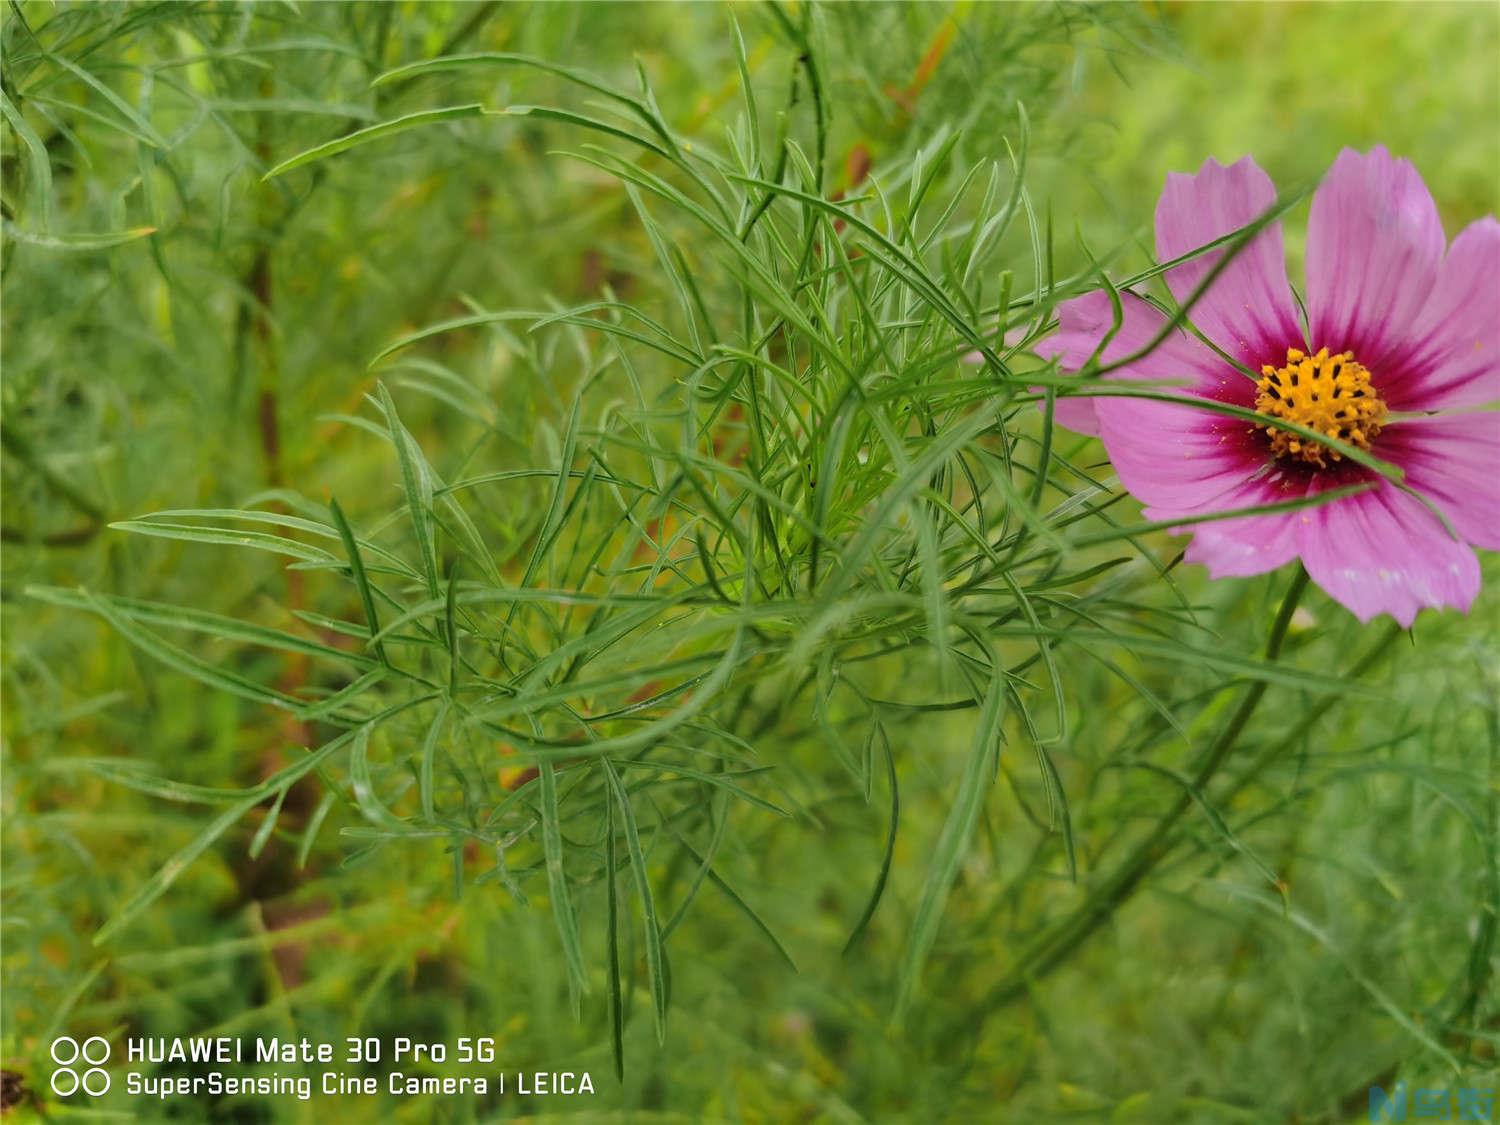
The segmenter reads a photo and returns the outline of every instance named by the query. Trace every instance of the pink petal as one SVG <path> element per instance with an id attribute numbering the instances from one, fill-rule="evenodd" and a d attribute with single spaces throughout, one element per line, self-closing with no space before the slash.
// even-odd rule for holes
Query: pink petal
<path id="1" fill-rule="evenodd" d="M 1199 341 L 1175 330 L 1144 357 L 1110 374 L 1119 377 L 1178 382 L 1182 387 L 1163 386 L 1162 390 L 1199 394 L 1247 406 L 1254 401 L 1254 383 L 1234 370 Z M 1035 352 L 1045 359 L 1056 359 L 1061 370 L 1074 373 L 1085 366 L 1115 325 L 1115 313 L 1107 293 L 1095 290 L 1058 306 L 1059 331 L 1036 345 Z M 1142 350 L 1160 334 L 1168 319 L 1158 308 L 1130 292 L 1120 292 L 1121 324 L 1102 353 L 1101 362 L 1108 365 Z M 1101 399 L 1082 397 L 1057 399 L 1055 420 L 1071 429 L 1093 434 L 1100 433 L 1095 415 Z"/>
<path id="2" fill-rule="evenodd" d="M 1365 154 L 1343 149 L 1313 197 L 1307 247 L 1307 304 L 1310 324 L 1309 343 L 1314 348 L 1328 347 L 1332 351 L 1353 350 L 1356 359 L 1370 369 L 1379 387 L 1382 372 L 1398 354 L 1435 286 L 1446 240 L 1436 207 L 1421 177 L 1408 161 L 1394 159 L 1383 146 Z"/>
<path id="3" fill-rule="evenodd" d="M 1437 505 L 1466 543 L 1500 551 L 1500 412 L 1405 419 L 1388 427 L 1379 438 L 1377 453 L 1405 470 L 1407 484 Z"/>
<path id="4" fill-rule="evenodd" d="M 1096 399 L 1103 443 L 1122 484 L 1128 491 L 1149 506 L 1170 514 L 1152 518 L 1171 518 L 1175 516 L 1227 510 L 1244 504 L 1215 502 L 1267 468 L 1269 460 L 1265 446 L 1249 422 L 1185 404 L 1114 396 Z M 1250 503 L 1266 503 L 1263 498 Z"/>
<path id="5" fill-rule="evenodd" d="M 1398 410 L 1432 410 L 1484 404 L 1500 400 L 1500 222 L 1489 216 L 1469 225 L 1457 236 L 1438 269 L 1437 281 L 1417 320 L 1410 327 L 1407 346 L 1390 359 L 1391 367 L 1374 375 L 1386 403 Z"/>
<path id="6" fill-rule="evenodd" d="M 1111 396 L 1097 401 L 1104 445 L 1124 488 L 1146 504 L 1144 515 L 1154 521 L 1216 514 L 1299 499 L 1307 494 L 1308 474 L 1279 467 L 1269 453 L 1263 438 L 1248 421 L 1181 404 Z M 1182 527 L 1194 536 L 1185 554 L 1188 561 L 1207 565 L 1215 577 L 1258 574 L 1277 568 L 1297 556 L 1296 512 L 1231 517 Z"/>
<path id="7" fill-rule="evenodd" d="M 1053 417 L 1055 423 L 1076 432 L 1096 436 L 1100 433 L 1093 398 L 1079 397 L 1055 399 Z"/>
<path id="8" fill-rule="evenodd" d="M 1470 547 L 1451 538 L 1434 515 L 1419 500 L 1387 484 L 1379 488 L 1298 513 L 1299 552 L 1310 576 L 1323 590 L 1365 622 L 1382 613 L 1390 613 L 1402 627 L 1409 627 L 1422 607 L 1452 607 L 1467 611 L 1480 587 L 1479 563 Z"/>
<path id="9" fill-rule="evenodd" d="M 1275 569 L 1297 557 L 1297 523 L 1300 511 L 1283 513 L 1234 517 L 1183 527 L 1194 536 L 1185 553 L 1186 561 L 1207 566 L 1213 578 L 1256 575 Z M 1242 480 L 1194 513 L 1168 513 L 1150 507 L 1144 511 L 1148 519 L 1156 520 L 1189 514 L 1202 515 L 1299 499 L 1307 493 L 1307 479 L 1300 474 L 1275 471 Z"/>
<path id="10" fill-rule="evenodd" d="M 1286 270 L 1280 222 L 1267 225 L 1237 254 L 1190 309 L 1189 318 L 1211 340 L 1235 359 L 1257 372 L 1264 363 L 1283 364 L 1287 348 L 1304 346 Z M 1157 254 L 1162 261 L 1172 260 L 1251 223 L 1273 205 L 1277 194 L 1270 178 L 1248 156 L 1227 167 L 1209 159 L 1196 175 L 1170 173 L 1156 210 Z M 1167 271 L 1166 282 L 1179 303 L 1185 302 L 1226 251 L 1220 248 Z"/>

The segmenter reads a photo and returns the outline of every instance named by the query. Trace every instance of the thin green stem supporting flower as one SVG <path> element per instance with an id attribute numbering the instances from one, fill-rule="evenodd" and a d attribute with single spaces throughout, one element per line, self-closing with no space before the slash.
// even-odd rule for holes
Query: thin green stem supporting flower
<path id="1" fill-rule="evenodd" d="M 1003 1006 L 1023 994 L 1033 982 L 1055 970 L 1128 900 L 1147 874 L 1169 853 L 1172 830 L 1195 803 L 1194 793 L 1199 793 L 1225 762 L 1270 684 L 1265 679 L 1253 682 L 1226 724 L 1202 757 L 1191 778 L 1191 784 L 1130 855 L 1076 910 L 1043 933 L 1021 956 L 1018 966 L 988 994 L 980 1010 Z M 1299 566 L 1273 623 L 1265 649 L 1266 661 L 1277 659 L 1294 612 L 1309 581 L 1306 570 Z"/>

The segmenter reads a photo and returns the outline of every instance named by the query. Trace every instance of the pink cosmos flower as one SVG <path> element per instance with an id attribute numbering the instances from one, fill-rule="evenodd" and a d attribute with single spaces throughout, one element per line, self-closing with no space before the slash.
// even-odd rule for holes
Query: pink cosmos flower
<path id="1" fill-rule="evenodd" d="M 1060 397 L 1054 415 L 1059 424 L 1100 437 L 1124 487 L 1145 503 L 1146 518 L 1166 521 L 1282 502 L 1367 482 L 1368 490 L 1300 510 L 1234 517 L 1194 525 L 1186 559 L 1207 565 L 1213 577 L 1264 573 L 1299 557 L 1315 582 L 1364 621 L 1385 612 L 1407 627 L 1423 606 L 1468 609 L 1479 589 L 1481 573 L 1471 545 L 1500 550 L 1500 413 L 1473 410 L 1500 400 L 1500 224 L 1492 216 L 1473 222 L 1448 245 L 1434 201 L 1414 166 L 1379 147 L 1367 154 L 1344 149 L 1314 195 L 1308 227 L 1305 326 L 1287 279 L 1280 225 L 1267 225 L 1235 256 L 1189 311 L 1189 319 L 1222 355 L 1191 333 L 1176 330 L 1144 357 L 1110 373 L 1113 377 L 1177 383 L 1160 389 L 1253 410 L 1264 418 L 1255 422 L 1183 404 L 1120 396 Z M 1273 205 L 1276 193 L 1267 174 L 1248 157 L 1228 167 L 1209 159 L 1196 175 L 1170 174 L 1156 210 L 1157 255 L 1172 260 L 1251 223 Z M 1059 306 L 1060 330 L 1035 349 L 1070 372 L 1085 366 L 1117 319 L 1107 294 L 1095 291 Z M 1100 356 L 1104 365 L 1144 349 L 1168 322 L 1160 309 L 1138 296 L 1122 291 L 1123 322 Z M 1275 425 L 1289 419 L 1363 450 L 1403 470 L 1405 490 L 1317 441 Z M 1167 286 L 1184 303 L 1225 251 L 1219 248 L 1166 271 Z"/>

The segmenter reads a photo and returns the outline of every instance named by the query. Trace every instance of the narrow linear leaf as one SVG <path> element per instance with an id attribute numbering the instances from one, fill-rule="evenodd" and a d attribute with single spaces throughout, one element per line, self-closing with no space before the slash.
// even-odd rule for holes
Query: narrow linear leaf
<path id="1" fill-rule="evenodd" d="M 906 957 L 900 970 L 895 1008 L 898 1019 L 907 1008 L 938 930 L 946 903 L 994 776 L 994 765 L 1000 744 L 1000 722 L 1005 691 L 1004 678 L 997 673 L 991 680 L 985 696 L 965 770 L 953 806 L 934 850 L 920 903 L 912 925 Z"/>
<path id="2" fill-rule="evenodd" d="M 379 798 L 375 792 L 368 759 L 368 747 L 372 726 L 368 723 L 358 728 L 355 734 L 351 753 L 350 770 L 351 783 L 356 803 L 365 818 L 378 827 L 404 833 L 412 828 L 407 821 L 393 814 Z"/>
<path id="3" fill-rule="evenodd" d="M 623 1080 L 624 1072 L 623 1022 L 623 1001 L 620 974 L 618 896 L 616 877 L 617 866 L 614 809 L 612 801 L 606 800 L 605 871 L 607 909 L 607 969 L 612 1053 L 617 1080 Z"/>
<path id="4" fill-rule="evenodd" d="M 754 909 L 720 876 L 713 869 L 711 863 L 697 852 L 687 840 L 677 835 L 680 844 L 703 868 L 709 882 L 722 892 L 766 939 L 781 959 L 794 973 L 799 971 L 794 961 L 780 940 Z"/>
<path id="5" fill-rule="evenodd" d="M 226 831 L 271 794 L 282 791 L 318 766 L 335 752 L 351 741 L 354 732 L 346 732 L 300 760 L 284 768 L 217 816 L 192 840 L 169 859 L 94 935 L 93 944 L 102 945 L 132 922 L 176 881 L 178 877 Z"/>
<path id="6" fill-rule="evenodd" d="M 622 818 L 633 876 L 642 910 L 648 978 L 652 996 L 655 1027 L 658 1042 L 664 1042 L 667 1002 L 664 957 L 658 920 L 636 822 L 628 794 L 615 768 L 607 757 L 599 757 L 607 782 L 616 799 Z"/>
<path id="7" fill-rule="evenodd" d="M 326 551 L 283 536 L 250 531 L 237 531 L 225 529 L 139 520 L 127 520 L 111 523 L 109 528 L 164 538 L 211 544 L 250 547 L 321 564 L 336 562 L 336 557 Z"/>
<path id="8" fill-rule="evenodd" d="M 191 608 L 118 596 L 43 586 L 29 586 L 24 591 L 26 596 L 67 608 L 90 611 L 93 601 L 104 602 L 123 615 L 143 624 L 190 630 L 224 640 L 242 642 L 319 657 L 358 667 L 371 667 L 373 662 L 355 652 L 351 652 L 279 630 Z"/>
<path id="9" fill-rule="evenodd" d="M 884 893 L 893 859 L 900 813 L 899 784 L 890 743 L 883 726 L 877 723 L 871 735 L 872 740 L 878 733 L 887 769 L 887 778 L 891 799 L 888 834 L 880 868 L 871 894 L 842 951 L 842 956 L 847 957 L 858 943 L 873 917 Z"/>
<path id="10" fill-rule="evenodd" d="M 356 538 L 336 499 L 330 497 L 329 508 L 349 560 L 351 574 L 360 596 L 374 650 L 378 658 L 385 664 L 390 664 L 380 633 L 379 621 L 367 575 L 364 568 Z"/>
<path id="11" fill-rule="evenodd" d="M 543 844 L 545 861 L 554 916 L 563 946 L 568 975 L 570 997 L 575 1014 L 580 1010 L 580 994 L 588 989 L 577 919 L 573 906 L 564 869 L 555 770 L 552 762 L 542 762 L 539 766 Z"/>
<path id="12" fill-rule="evenodd" d="M 336 801 L 336 795 L 331 790 L 324 795 L 308 820 L 307 825 L 299 845 L 297 855 L 297 865 L 299 869 L 305 868 L 309 855 L 323 824 Z"/>
<path id="13" fill-rule="evenodd" d="M 106 619 L 126 639 L 160 662 L 216 689 L 257 702 L 268 704 L 295 712 L 306 706 L 302 701 L 206 661 L 140 627 L 102 601 L 91 599 L 93 611 Z"/>
<path id="14" fill-rule="evenodd" d="M 446 724 L 449 710 L 449 700 L 444 700 L 435 715 L 424 740 L 419 768 L 419 791 L 424 821 L 432 821 L 436 819 L 434 781 L 435 763 L 437 744 Z"/>
<path id="15" fill-rule="evenodd" d="M 58 251 L 82 252 L 106 249 L 138 240 L 156 233 L 157 227 L 145 227 L 129 228 L 117 231 L 89 232 L 56 232 L 28 230 L 6 219 L 0 227 L 6 237 L 20 243 Z"/>
<path id="16" fill-rule="evenodd" d="M 279 819 L 280 814 L 288 789 L 282 789 L 276 796 L 274 801 L 265 818 L 253 837 L 248 853 L 251 859 L 256 859 L 260 856 L 273 831 Z"/>
<path id="17" fill-rule="evenodd" d="M 476 103 L 417 112 L 361 129 L 314 147 L 276 164 L 262 176 L 262 180 L 269 180 L 292 170 L 369 143 L 413 129 L 440 122 L 483 116 L 486 112 L 482 105 Z"/>
<path id="18" fill-rule="evenodd" d="M 439 596 L 439 582 L 432 505 L 433 495 L 432 474 L 417 444 L 401 422 L 393 400 L 384 384 L 378 382 L 377 389 L 389 430 L 390 439 L 397 450 L 408 508 L 422 562 L 422 569 L 429 596 L 435 599 Z"/>
<path id="19" fill-rule="evenodd" d="M 31 161 L 28 171 L 32 187 L 32 205 L 40 216 L 43 232 L 50 232 L 52 225 L 52 184 L 50 160 L 45 144 L 31 127 L 21 112 L 4 93 L 0 93 L 0 114 L 13 128 L 29 152 Z"/>

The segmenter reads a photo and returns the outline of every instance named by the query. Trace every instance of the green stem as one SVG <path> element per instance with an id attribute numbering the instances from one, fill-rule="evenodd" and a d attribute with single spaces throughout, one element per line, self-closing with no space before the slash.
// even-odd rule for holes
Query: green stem
<path id="1" fill-rule="evenodd" d="M 1330 695 L 1323 698 L 1305 712 L 1285 737 L 1271 744 L 1239 775 L 1233 778 L 1217 802 L 1222 806 L 1226 806 L 1247 787 L 1255 782 L 1272 763 L 1296 743 L 1304 731 L 1320 720 L 1339 700 L 1340 696 Z M 1400 625 L 1390 622 L 1369 649 L 1346 673 L 1347 680 L 1357 680 L 1385 655 L 1394 641 L 1406 632 Z"/>
<path id="2" fill-rule="evenodd" d="M 1021 955 L 1017 967 L 988 993 L 980 1010 L 989 1010 L 1009 1003 L 1027 991 L 1030 985 L 1058 967 L 1125 903 L 1144 878 L 1169 852 L 1173 829 L 1194 804 L 1193 793 L 1201 791 L 1226 760 L 1267 689 L 1267 680 L 1254 681 L 1225 726 L 1202 756 L 1192 778 L 1192 788 L 1184 792 L 1125 861 L 1069 915 L 1048 929 Z M 1300 565 L 1272 626 L 1265 649 L 1265 660 L 1272 661 L 1279 655 L 1291 618 L 1308 583 L 1308 574 Z"/>

